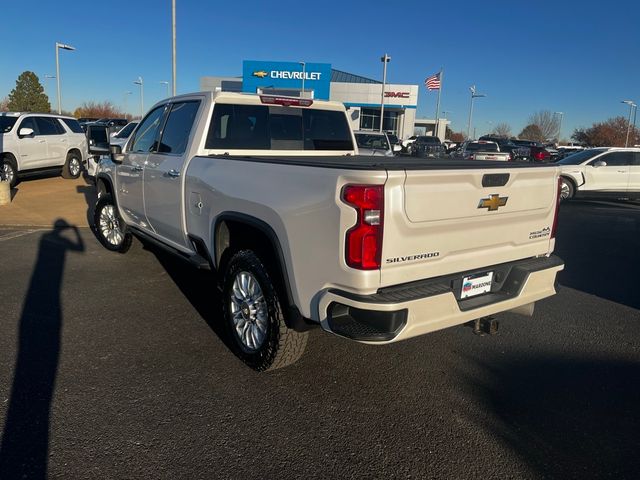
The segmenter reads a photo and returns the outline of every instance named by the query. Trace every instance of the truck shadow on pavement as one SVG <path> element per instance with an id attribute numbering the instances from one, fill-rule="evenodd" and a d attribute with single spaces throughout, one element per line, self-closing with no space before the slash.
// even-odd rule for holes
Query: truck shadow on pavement
<path id="1" fill-rule="evenodd" d="M 640 206 L 628 203 L 571 201 L 561 206 L 556 243 L 556 252 L 565 262 L 565 270 L 559 273 L 559 282 L 563 285 L 619 303 L 635 308 L 640 308 L 640 298 L 637 287 L 637 276 L 640 269 L 640 252 L 638 241 L 640 237 Z"/>
<path id="2" fill-rule="evenodd" d="M 499 361 L 488 365 L 484 360 L 468 359 L 489 374 L 474 376 L 462 375 L 473 397 L 479 398 L 480 404 L 473 419 L 513 451 L 542 478 L 575 479 L 595 478 L 636 479 L 640 470 L 640 438 L 640 416 L 637 409 L 640 404 L 640 364 L 636 361 L 605 357 L 593 354 L 584 357 L 566 356 L 559 354 L 542 358 L 528 357 L 506 358 L 501 356 Z"/>
<path id="3" fill-rule="evenodd" d="M 37 259 L 23 305 L 19 325 L 18 351 L 14 369 L 12 387 L 0 445 L 0 479 L 33 478 L 47 478 L 51 402 L 54 391 L 60 353 L 63 318 L 61 306 L 61 292 L 67 252 L 82 252 L 86 249 L 76 226 L 70 225 L 64 220 L 58 219 L 51 230 L 43 234 L 40 240 Z"/>

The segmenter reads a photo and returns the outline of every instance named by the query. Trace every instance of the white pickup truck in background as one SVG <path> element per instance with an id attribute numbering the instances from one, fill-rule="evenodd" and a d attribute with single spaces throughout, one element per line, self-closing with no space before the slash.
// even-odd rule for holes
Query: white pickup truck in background
<path id="1" fill-rule="evenodd" d="M 295 98 L 206 92 L 169 98 L 155 105 L 139 124 L 123 149 L 111 146 L 111 156 L 101 160 L 95 177 L 99 197 L 95 210 L 95 228 L 102 245 L 115 252 L 126 252 L 134 234 L 190 261 L 194 266 L 215 271 L 222 290 L 224 320 L 236 354 L 256 371 L 282 367 L 298 359 L 306 347 L 307 329 L 314 325 L 345 338 L 371 344 L 395 342 L 504 311 L 532 314 L 534 302 L 555 293 L 555 277 L 564 264 L 553 254 L 558 202 L 558 171 L 557 167 L 439 159 L 359 156 L 343 104 Z M 93 153 L 107 153 L 93 144 Z"/>
<path id="2" fill-rule="evenodd" d="M 497 143 L 490 141 L 481 141 L 472 141 L 464 142 L 460 149 L 456 151 L 454 156 L 460 158 L 467 160 L 478 160 L 501 161 L 512 161 L 511 154 L 508 152 L 501 152 Z"/>

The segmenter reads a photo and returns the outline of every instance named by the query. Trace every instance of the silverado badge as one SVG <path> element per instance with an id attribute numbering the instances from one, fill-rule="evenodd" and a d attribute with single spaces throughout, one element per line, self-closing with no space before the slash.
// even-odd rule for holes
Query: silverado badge
<path id="1" fill-rule="evenodd" d="M 268 74 L 269 73 L 263 70 L 259 70 L 261 71 L 256 71 L 252 73 L 252 77 L 253 76 L 261 78 L 265 78 Z"/>
<path id="2" fill-rule="evenodd" d="M 498 210 L 498 208 L 506 205 L 508 197 L 500 197 L 499 194 L 492 194 L 487 198 L 481 199 L 477 208 L 486 208 L 490 211 L 494 211 Z"/>

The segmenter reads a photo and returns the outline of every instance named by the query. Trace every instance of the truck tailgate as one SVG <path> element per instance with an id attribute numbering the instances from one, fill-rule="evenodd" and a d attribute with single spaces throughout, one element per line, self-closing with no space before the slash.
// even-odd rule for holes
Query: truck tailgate
<path id="1" fill-rule="evenodd" d="M 382 286 L 389 286 L 437 276 L 480 269 L 487 266 L 550 253 L 553 249 L 553 241 L 550 236 L 554 220 L 557 191 L 557 167 L 484 169 L 480 166 L 476 169 L 411 170 L 390 172 L 385 189 L 385 212 L 381 275 Z"/>

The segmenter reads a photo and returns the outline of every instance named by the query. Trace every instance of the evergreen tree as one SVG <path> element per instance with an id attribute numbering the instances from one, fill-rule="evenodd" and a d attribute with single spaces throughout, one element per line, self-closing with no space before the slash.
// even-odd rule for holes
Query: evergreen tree
<path id="1" fill-rule="evenodd" d="M 48 96 L 44 93 L 44 89 L 37 76 L 32 71 L 25 71 L 18 77 L 15 87 L 9 95 L 8 107 L 10 111 L 39 112 L 46 113 L 50 112 L 51 108 Z"/>

